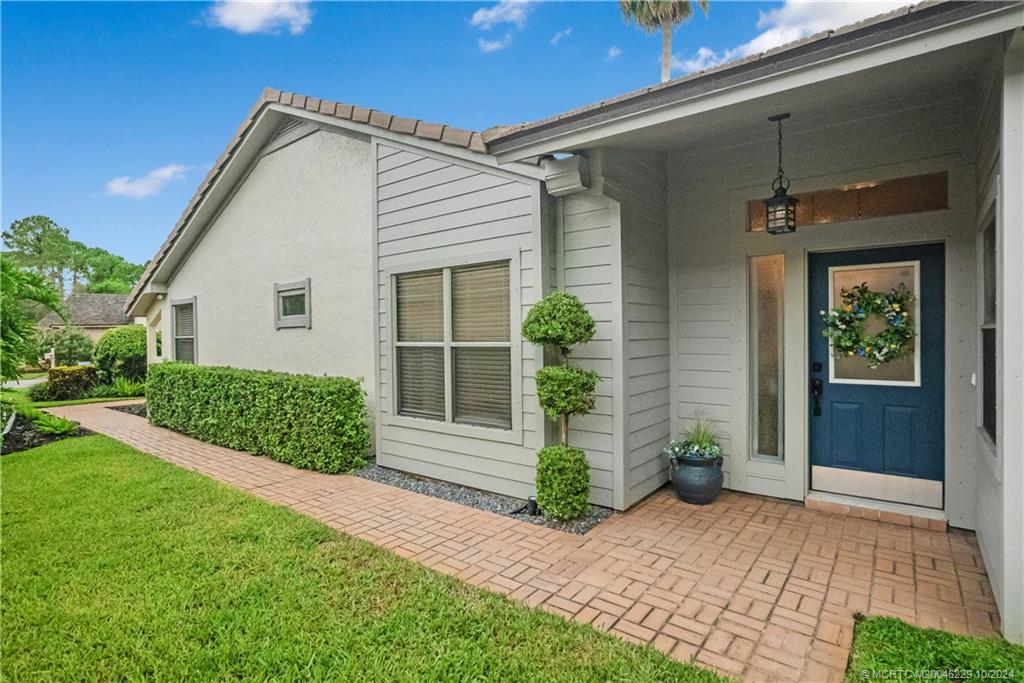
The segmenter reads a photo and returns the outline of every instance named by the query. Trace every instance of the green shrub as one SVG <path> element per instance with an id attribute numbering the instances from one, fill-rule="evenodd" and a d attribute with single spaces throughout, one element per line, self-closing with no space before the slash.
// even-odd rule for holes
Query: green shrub
<path id="1" fill-rule="evenodd" d="M 124 397 L 139 397 L 145 395 L 145 382 L 136 381 L 123 377 L 117 377 L 113 383 L 114 392 L 117 396 Z"/>
<path id="2" fill-rule="evenodd" d="M 40 357 L 54 348 L 57 363 L 61 365 L 69 365 L 84 361 L 88 361 L 92 359 L 94 345 L 92 341 L 81 329 L 73 327 L 67 327 L 57 330 L 46 330 L 39 334 Z"/>
<path id="3" fill-rule="evenodd" d="M 95 368 L 91 366 L 59 366 L 48 370 L 48 376 L 46 398 L 40 400 L 75 400 L 85 397 L 89 391 L 97 382 L 97 373 Z"/>
<path id="4" fill-rule="evenodd" d="M 573 519 L 585 513 L 589 508 L 588 498 L 590 485 L 589 465 L 583 450 L 566 446 L 550 446 L 539 450 L 536 476 L 537 500 L 539 506 L 547 517 L 564 521 Z"/>
<path id="5" fill-rule="evenodd" d="M 75 423 L 64 419 L 57 416 L 46 413 L 32 406 L 20 405 L 15 407 L 16 412 L 23 417 L 31 422 L 37 430 L 48 434 L 61 435 L 68 434 L 75 431 L 79 426 Z"/>
<path id="6" fill-rule="evenodd" d="M 364 392 L 359 382 L 348 378 L 312 376 L 163 362 L 150 368 L 146 389 L 148 410 L 151 422 L 214 444 L 262 455 L 302 468 L 331 473 L 347 471 L 362 465 L 369 445 L 369 433 Z"/>
<path id="7" fill-rule="evenodd" d="M 99 384 L 90 389 L 86 396 L 89 398 L 115 398 L 121 396 L 113 384 Z"/>
<path id="8" fill-rule="evenodd" d="M 146 329 L 140 325 L 128 325 L 107 330 L 95 346 L 93 358 L 104 382 L 111 382 L 120 376 L 137 381 L 146 377 Z"/>
<path id="9" fill-rule="evenodd" d="M 49 382 L 43 381 L 28 387 L 27 394 L 30 401 L 45 401 L 50 400 L 49 395 L 50 387 Z"/>
<path id="10" fill-rule="evenodd" d="M 556 420 L 562 415 L 585 414 L 594 407 L 593 393 L 599 380 L 597 372 L 568 365 L 554 365 L 539 369 L 536 373 L 537 395 L 540 403 L 549 419 Z"/>
<path id="11" fill-rule="evenodd" d="M 563 355 L 568 355 L 572 346 L 590 341 L 596 332 L 595 321 L 580 300 L 574 295 L 559 290 L 546 296 L 531 307 L 522 325 L 522 336 L 532 343 L 558 347 Z"/>

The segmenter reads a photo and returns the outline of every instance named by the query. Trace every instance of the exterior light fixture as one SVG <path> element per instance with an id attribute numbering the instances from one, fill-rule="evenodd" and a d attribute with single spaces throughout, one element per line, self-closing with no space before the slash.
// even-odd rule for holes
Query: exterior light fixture
<path id="1" fill-rule="evenodd" d="M 790 113 L 781 113 L 771 117 L 767 120 L 778 123 L 778 176 L 772 181 L 773 196 L 764 201 L 766 209 L 766 233 L 778 235 L 796 232 L 796 207 L 798 200 L 788 193 L 790 183 L 783 170 L 782 159 L 782 121 L 790 117 Z"/>

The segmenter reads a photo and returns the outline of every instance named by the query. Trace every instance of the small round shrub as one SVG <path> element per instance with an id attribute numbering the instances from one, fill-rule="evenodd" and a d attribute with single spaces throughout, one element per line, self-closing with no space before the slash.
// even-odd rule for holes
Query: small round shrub
<path id="1" fill-rule="evenodd" d="M 48 371 L 46 398 L 40 400 L 76 400 L 87 396 L 89 392 L 97 383 L 97 375 L 96 368 L 91 366 L 57 366 Z"/>
<path id="2" fill-rule="evenodd" d="M 586 414 L 594 407 L 593 393 L 600 378 L 596 372 L 569 365 L 556 365 L 540 368 L 536 373 L 537 397 L 548 418 L 556 421 L 561 415 Z"/>
<path id="3" fill-rule="evenodd" d="M 50 388 L 48 380 L 33 385 L 28 388 L 27 394 L 30 400 L 35 402 L 52 400 L 50 398 Z"/>
<path id="4" fill-rule="evenodd" d="M 539 450 L 536 477 L 537 503 L 547 517 L 562 521 L 568 521 L 576 518 L 587 512 L 589 508 L 588 498 L 590 486 L 589 465 L 583 450 L 566 446 L 550 446 Z"/>
<path id="5" fill-rule="evenodd" d="M 146 375 L 146 329 L 140 325 L 128 325 L 108 330 L 98 341 L 94 350 L 94 361 L 105 382 L 112 382 L 120 376 L 131 380 L 143 380 Z"/>
<path id="6" fill-rule="evenodd" d="M 550 345 L 558 347 L 563 355 L 567 355 L 572 346 L 590 341 L 596 333 L 596 325 L 593 318 L 579 299 L 575 296 L 566 292 L 559 291 L 549 294 L 532 306 L 522 325 L 522 334 L 525 339 L 536 344 Z"/>

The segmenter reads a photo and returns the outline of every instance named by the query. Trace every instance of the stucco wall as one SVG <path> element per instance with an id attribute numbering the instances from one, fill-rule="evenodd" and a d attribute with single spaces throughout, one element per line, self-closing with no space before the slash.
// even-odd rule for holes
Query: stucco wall
<path id="1" fill-rule="evenodd" d="M 197 297 L 197 360 L 200 364 L 361 378 L 372 402 L 373 398 L 373 303 L 370 141 L 320 130 L 261 157 L 169 283 L 166 297 L 159 304 L 164 357 L 172 354 L 169 303 L 179 299 Z M 311 328 L 274 329 L 274 283 L 301 280 L 311 278 Z"/>

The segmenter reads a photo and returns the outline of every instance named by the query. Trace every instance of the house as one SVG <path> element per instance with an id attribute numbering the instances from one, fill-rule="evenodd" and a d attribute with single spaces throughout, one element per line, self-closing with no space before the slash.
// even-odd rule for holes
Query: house
<path id="1" fill-rule="evenodd" d="M 573 359 L 601 375 L 595 412 L 572 422 L 571 442 L 586 449 L 592 467 L 592 502 L 625 510 L 666 482 L 662 446 L 699 414 L 713 420 L 723 438 L 727 487 L 890 520 L 976 530 L 1008 638 L 1024 642 L 1024 159 L 1024 5 L 1004 2 L 938 2 L 904 9 L 742 60 L 535 122 L 476 133 L 291 93 L 266 90 L 150 265 L 125 310 L 148 320 L 151 355 L 160 329 L 165 356 L 194 362 L 364 377 L 374 408 L 377 458 L 382 465 L 522 497 L 533 492 L 535 450 L 556 438 L 537 406 L 533 376 L 546 358 L 517 333 L 525 311 L 546 292 L 562 288 L 581 297 L 598 322 L 598 333 Z M 863 282 L 873 291 L 910 290 L 916 333 L 903 358 L 873 370 L 857 357 L 835 358 L 828 348 L 820 312 L 840 305 L 841 292 Z M 771 195 L 780 155 L 796 206 L 796 232 L 766 231 L 764 198 Z"/>
<path id="2" fill-rule="evenodd" d="M 69 295 L 63 302 L 71 326 L 81 329 L 95 343 L 108 330 L 115 327 L 131 324 L 135 321 L 125 313 L 127 295 L 119 294 L 108 294 L 77 293 Z M 45 330 L 58 330 L 65 328 L 65 322 L 55 313 L 49 311 L 38 323 L 39 328 Z"/>

